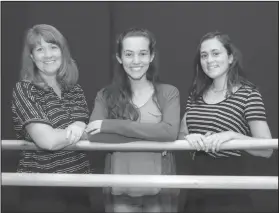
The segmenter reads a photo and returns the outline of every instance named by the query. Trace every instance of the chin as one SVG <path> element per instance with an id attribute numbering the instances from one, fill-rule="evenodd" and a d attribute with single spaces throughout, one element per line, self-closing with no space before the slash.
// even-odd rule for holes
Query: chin
<path id="1" fill-rule="evenodd" d="M 58 69 L 54 69 L 56 70 L 45 70 L 45 72 L 44 73 L 49 76 L 57 75 L 58 71 Z"/>
<path id="2" fill-rule="evenodd" d="M 214 79 L 220 77 L 218 76 L 222 76 L 218 73 L 208 72 L 206 73 L 209 78 Z"/>
<path id="3" fill-rule="evenodd" d="M 144 77 L 142 76 L 138 77 L 130 77 L 131 80 L 138 81 L 142 79 Z"/>
<path id="4" fill-rule="evenodd" d="M 132 80 L 136 80 L 134 81 L 139 80 L 140 80 L 146 75 L 144 74 L 140 75 L 129 75 L 129 78 Z"/>

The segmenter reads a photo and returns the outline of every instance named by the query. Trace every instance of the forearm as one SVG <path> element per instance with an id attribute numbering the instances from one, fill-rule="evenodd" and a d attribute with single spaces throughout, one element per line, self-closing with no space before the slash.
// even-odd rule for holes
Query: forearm
<path id="1" fill-rule="evenodd" d="M 140 140 L 162 141 L 173 141 L 177 139 L 179 124 L 179 123 L 176 125 L 172 125 L 162 122 L 154 124 L 146 123 L 139 123 L 134 121 L 124 120 L 109 119 L 105 119 L 102 124 L 101 131 L 101 132 L 108 133 L 114 133 L 128 137 L 142 139 Z"/>
<path id="2" fill-rule="evenodd" d="M 71 142 L 70 142 L 72 139 L 70 137 L 72 133 L 69 134 L 69 129 L 67 128 L 65 129 L 55 129 L 56 138 L 54 141 L 53 139 L 54 143 L 51 148 L 53 150 L 58 150 L 66 147 L 67 146 L 71 145 Z M 86 126 L 86 123 L 82 121 L 76 121 L 73 123 L 76 127 L 77 125 L 83 132 L 84 133 L 84 130 Z M 84 134 L 83 133 L 80 138 L 77 140 L 80 140 Z"/>
<path id="3" fill-rule="evenodd" d="M 59 150 L 64 148 L 70 145 L 70 140 L 66 138 L 66 129 L 53 129 L 52 137 L 52 140 L 47 140 L 49 141 L 49 145 L 46 145 L 46 149 L 54 151 L 55 150 Z"/>
<path id="4" fill-rule="evenodd" d="M 88 134 L 87 137 L 89 141 L 93 142 L 110 143 L 127 143 L 132 142 L 139 141 L 139 139 L 135 138 L 126 137 L 118 134 L 112 133 L 99 133 L 92 135 Z"/>
<path id="5" fill-rule="evenodd" d="M 26 129 L 29 134 L 37 146 L 43 149 L 48 150 L 58 150 L 70 145 L 70 140 L 67 139 L 67 130 L 65 129 L 56 129 L 52 127 L 49 125 L 37 123 L 31 123 L 26 126 Z"/>
<path id="6" fill-rule="evenodd" d="M 272 156 L 273 150 L 271 149 L 266 149 L 256 150 L 250 149 L 246 149 L 245 151 L 250 154 L 254 156 L 264 157 L 268 158 Z M 233 135 L 232 139 L 244 140 L 251 139 L 255 139 L 255 137 L 251 137 L 238 133 L 234 132 Z M 264 139 L 263 137 L 262 139 Z"/>

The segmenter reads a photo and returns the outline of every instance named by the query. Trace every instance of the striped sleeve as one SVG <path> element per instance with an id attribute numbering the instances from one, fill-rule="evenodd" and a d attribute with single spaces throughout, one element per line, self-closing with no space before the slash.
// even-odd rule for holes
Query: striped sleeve
<path id="1" fill-rule="evenodd" d="M 260 93 L 256 90 L 252 90 L 248 96 L 247 101 L 246 99 L 245 109 L 244 114 L 245 112 L 245 117 L 247 121 L 259 120 L 266 121 L 266 114 L 264 105 L 262 97 Z"/>
<path id="2" fill-rule="evenodd" d="M 76 120 L 79 120 L 88 124 L 89 120 L 89 110 L 88 106 L 84 92 L 82 88 L 78 83 L 75 88 L 75 92 L 76 94 L 75 98 L 75 102 L 80 106 L 82 110 L 81 109 L 80 113 L 85 113 L 83 114 L 85 115 L 76 117 Z"/>
<path id="3" fill-rule="evenodd" d="M 186 104 L 185 114 L 186 113 L 187 113 L 191 107 L 192 102 L 191 98 L 192 100 L 192 91 L 188 97 Z"/>
<path id="4" fill-rule="evenodd" d="M 34 96 L 32 92 L 32 85 L 28 82 L 18 82 L 13 90 L 12 102 L 13 104 L 13 109 L 12 109 L 17 116 L 19 121 L 23 127 L 21 128 L 23 128 L 28 124 L 34 122 L 44 123 L 47 124 L 51 125 L 51 124 L 47 117 L 42 108 L 36 101 Z"/>

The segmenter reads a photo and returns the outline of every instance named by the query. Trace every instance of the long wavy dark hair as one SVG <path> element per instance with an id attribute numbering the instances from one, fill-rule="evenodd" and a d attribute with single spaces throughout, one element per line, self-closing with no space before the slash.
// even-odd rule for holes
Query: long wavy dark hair
<path id="1" fill-rule="evenodd" d="M 135 106 L 131 103 L 133 92 L 131 88 L 131 84 L 129 78 L 124 69 L 122 64 L 121 64 L 115 59 L 115 66 L 114 70 L 112 83 L 102 91 L 105 98 L 108 112 L 108 117 L 111 119 L 127 119 L 135 121 L 139 118 L 139 113 Z M 156 51 L 155 44 L 156 46 L 156 41 L 154 36 L 151 32 L 146 29 L 136 28 L 130 28 L 119 35 L 116 42 L 116 55 L 121 58 L 123 47 L 123 40 L 128 37 L 143 37 L 149 39 L 149 47 L 150 55 L 154 54 L 154 58 L 150 64 L 148 69 L 146 75 L 147 80 L 153 84 L 154 89 L 154 93 L 152 98 L 157 105 L 160 110 L 160 107 L 157 101 L 157 91 L 156 86 L 159 80 L 158 75 L 158 71 Z"/>
<path id="2" fill-rule="evenodd" d="M 46 42 L 58 45 L 61 50 L 62 54 L 62 63 L 58 71 L 56 76 L 58 83 L 64 86 L 65 89 L 69 89 L 75 85 L 77 81 L 79 76 L 79 72 L 77 66 L 75 62 L 72 58 L 70 52 L 67 42 L 64 36 L 54 27 L 50 25 L 44 24 L 38 24 L 27 30 L 25 34 L 23 51 L 22 54 L 22 64 L 20 76 L 20 80 L 24 80 L 29 81 L 40 87 L 44 89 L 48 88 L 47 84 L 40 75 L 37 67 L 33 61 L 30 56 L 33 50 L 37 44 L 40 44 L 42 38 Z"/>
<path id="3" fill-rule="evenodd" d="M 204 35 L 201 39 L 197 49 L 196 55 L 194 61 L 194 78 L 193 83 L 189 91 L 190 91 L 192 99 L 195 101 L 204 94 L 204 92 L 208 90 L 214 79 L 209 78 L 205 73 L 202 68 L 200 60 L 201 54 L 200 56 L 200 51 L 201 45 L 204 41 L 215 38 L 219 40 L 223 45 L 226 50 L 228 55 L 233 55 L 233 61 L 230 65 L 227 75 L 227 89 L 226 98 L 233 93 L 233 87 L 237 85 L 247 85 L 253 88 L 256 86 L 246 79 L 245 73 L 243 71 L 242 57 L 241 53 L 236 46 L 232 43 L 230 38 L 228 35 L 218 31 L 214 32 L 210 32 Z"/>

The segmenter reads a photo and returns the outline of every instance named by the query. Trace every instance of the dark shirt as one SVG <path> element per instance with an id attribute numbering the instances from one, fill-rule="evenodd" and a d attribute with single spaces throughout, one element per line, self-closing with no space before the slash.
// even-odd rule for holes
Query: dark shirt
<path id="1" fill-rule="evenodd" d="M 26 125 L 32 123 L 43 123 L 51 126 L 56 129 L 65 129 L 71 124 L 76 121 L 80 121 L 88 123 L 89 113 L 85 97 L 82 88 L 77 84 L 68 90 L 61 88 L 61 98 L 59 98 L 52 88 L 43 89 L 27 81 L 19 81 L 13 91 L 12 108 L 14 128 L 16 133 L 16 138 L 19 140 L 33 141 L 32 139 L 26 130 Z M 22 157 L 19 163 L 18 172 L 29 172 L 52 173 L 90 173 L 89 161 L 85 152 L 61 150 L 57 151 L 40 150 L 32 151 L 28 150 L 26 151 L 22 151 Z"/>
<path id="2" fill-rule="evenodd" d="M 189 97 L 186 106 L 186 121 L 189 134 L 196 133 L 200 134 L 204 134 L 209 131 L 216 133 L 227 131 L 232 131 L 240 133 L 244 135 L 251 136 L 251 134 L 248 122 L 257 120 L 266 121 L 266 116 L 265 109 L 261 94 L 260 95 L 259 91 L 248 86 L 242 86 L 234 93 L 224 100 L 218 103 L 214 104 L 209 104 L 204 101 L 201 96 L 197 101 L 191 101 L 191 97 Z M 208 154 L 214 157 L 242 156 L 240 150 L 223 150 L 217 153 L 213 153 L 209 152 Z"/>

